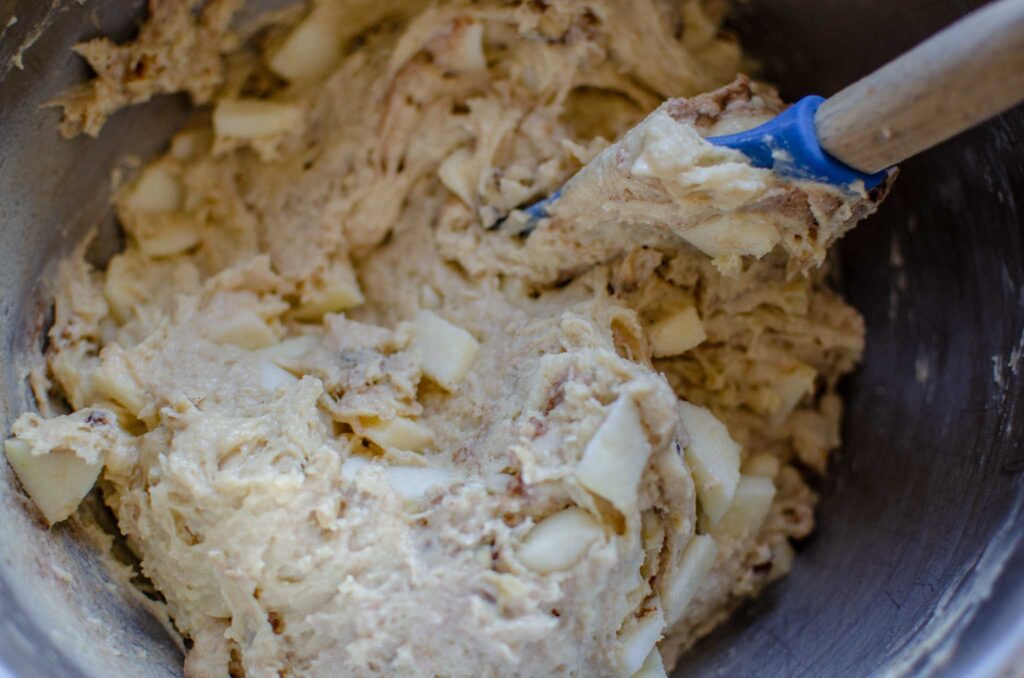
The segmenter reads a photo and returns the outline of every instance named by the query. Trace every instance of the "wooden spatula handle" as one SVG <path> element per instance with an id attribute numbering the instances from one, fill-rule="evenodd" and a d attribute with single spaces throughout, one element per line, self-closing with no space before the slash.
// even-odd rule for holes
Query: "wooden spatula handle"
<path id="1" fill-rule="evenodd" d="M 997 0 L 968 15 L 882 68 L 841 91 L 822 104 L 815 117 L 818 139 L 824 149 L 847 165 L 870 174 L 891 166 L 1009 108 L 1024 99 L 1024 0 Z"/>

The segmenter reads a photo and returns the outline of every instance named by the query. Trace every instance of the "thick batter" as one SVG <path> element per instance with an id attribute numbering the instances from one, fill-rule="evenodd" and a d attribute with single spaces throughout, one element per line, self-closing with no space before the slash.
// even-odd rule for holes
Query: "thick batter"
<path id="1" fill-rule="evenodd" d="M 19 418 L 7 454 L 49 521 L 65 518 L 98 474 L 104 498 L 187 644 L 187 676 L 658 676 L 741 601 L 790 569 L 791 540 L 810 533 L 814 496 L 803 476 L 821 472 L 839 440 L 836 382 L 862 355 L 863 321 L 826 286 L 821 267 L 829 244 L 874 209 L 881 196 L 784 180 L 701 138 L 752 127 L 784 107 L 771 89 L 737 77 L 740 50 L 718 31 L 724 7 L 714 0 L 569 0 L 438 3 L 337 0 L 278 15 L 249 37 L 227 31 L 235 3 L 151 0 L 152 19 L 127 46 L 96 40 L 79 48 L 99 75 L 65 100 L 64 132 L 97 134 L 109 112 L 160 93 L 183 90 L 208 109 L 116 195 L 128 247 L 100 271 L 79 256 L 62 265 L 46 374 L 33 380 L 43 413 L 54 398 L 68 401 L 72 415 Z M 521 207 L 553 192 L 586 165 L 548 217 L 530 235 L 514 233 Z M 70 470 L 60 495 L 32 472 L 44 460 Z"/>

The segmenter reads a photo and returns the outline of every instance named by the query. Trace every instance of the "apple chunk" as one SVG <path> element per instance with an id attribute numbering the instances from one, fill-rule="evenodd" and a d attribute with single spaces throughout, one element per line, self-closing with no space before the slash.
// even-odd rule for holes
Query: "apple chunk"
<path id="1" fill-rule="evenodd" d="M 791 569 L 796 555 L 794 550 L 787 538 L 782 540 L 771 547 L 772 555 L 772 561 L 769 579 L 774 580 L 782 577 L 789 573 Z"/>
<path id="2" fill-rule="evenodd" d="M 432 311 L 422 310 L 416 316 L 414 321 L 415 329 L 412 345 L 420 360 L 424 375 L 448 391 L 453 391 L 468 373 L 479 350 L 479 343 L 469 332 L 445 320 Z"/>
<path id="3" fill-rule="evenodd" d="M 313 14 L 295 27 L 268 61 L 271 70 L 285 79 L 292 82 L 315 80 L 326 74 L 335 63 L 339 55 L 339 45 L 338 36 L 327 24 L 324 17 Z"/>
<path id="4" fill-rule="evenodd" d="M 102 361 L 100 367 L 93 373 L 92 386 L 96 394 L 119 404 L 134 416 L 138 417 L 149 401 L 148 394 L 141 384 L 124 351 L 117 344 L 107 345 L 101 354 Z"/>
<path id="5" fill-rule="evenodd" d="M 769 217 L 755 213 L 725 214 L 713 216 L 702 223 L 679 234 L 682 238 L 709 256 L 716 257 L 731 255 L 750 255 L 759 258 L 769 253 L 781 239 L 779 232 Z"/>
<path id="6" fill-rule="evenodd" d="M 256 370 L 259 384 L 261 388 L 269 393 L 273 393 L 286 386 L 293 385 L 299 381 L 298 377 L 269 360 L 261 359 L 257 364 Z"/>
<path id="7" fill-rule="evenodd" d="M 164 168 L 156 164 L 144 169 L 127 198 L 127 205 L 132 209 L 142 212 L 163 212 L 177 210 L 182 201 L 183 193 L 180 182 Z"/>
<path id="8" fill-rule="evenodd" d="M 352 267 L 346 262 L 335 262 L 326 269 L 321 276 L 313 280 L 308 288 L 303 292 L 301 303 L 294 311 L 294 317 L 301 321 L 317 321 L 326 313 L 337 313 L 359 305 L 365 301 Z"/>
<path id="9" fill-rule="evenodd" d="M 806 395 L 813 393 L 817 372 L 809 366 L 801 364 L 773 385 L 773 389 L 778 399 L 771 418 L 771 423 L 775 425 L 782 424 Z"/>
<path id="10" fill-rule="evenodd" d="M 715 562 L 718 550 L 716 542 L 710 535 L 694 535 L 684 549 L 679 567 L 663 592 L 666 617 L 672 625 L 683 616 L 687 607 Z"/>
<path id="11" fill-rule="evenodd" d="M 395 492 L 408 502 L 420 501 L 432 489 L 451 484 L 455 478 L 449 471 L 438 468 L 402 466 L 391 466 L 384 470 L 385 479 Z"/>
<path id="12" fill-rule="evenodd" d="M 526 537 L 517 552 L 520 561 L 528 568 L 538 573 L 543 574 L 570 569 L 579 561 L 594 542 L 602 536 L 603 530 L 600 524 L 587 512 L 577 507 L 570 507 L 548 517 L 539 522 Z"/>
<path id="13" fill-rule="evenodd" d="M 744 475 L 740 478 L 730 507 L 714 528 L 714 533 L 739 538 L 758 534 L 770 508 L 776 490 L 774 484 L 770 478 Z"/>
<path id="14" fill-rule="evenodd" d="M 374 418 L 363 420 L 357 432 L 384 449 L 394 449 L 419 452 L 431 446 L 433 439 L 433 434 L 431 430 L 422 424 L 411 419 L 399 416 L 387 421 Z"/>
<path id="15" fill-rule="evenodd" d="M 640 669 L 631 678 L 666 678 L 666 673 L 661 655 L 656 646 L 648 655 Z"/>
<path id="16" fill-rule="evenodd" d="M 679 355 L 695 347 L 706 340 L 707 336 L 700 318 L 695 308 L 688 307 L 674 313 L 667 317 L 654 323 L 650 328 L 649 333 L 653 357 L 661 357 Z"/>
<path id="17" fill-rule="evenodd" d="M 102 464 L 90 464 L 68 450 L 54 450 L 42 455 L 32 455 L 30 445 L 24 441 L 16 439 L 8 439 L 4 446 L 7 457 L 22 485 L 51 526 L 69 517 L 77 508 L 81 501 L 94 485 L 102 469 Z"/>
<path id="18" fill-rule="evenodd" d="M 213 115 L 213 125 L 217 136 L 247 139 L 270 137 L 285 133 L 299 126 L 302 120 L 302 111 L 297 107 L 291 104 L 255 99 L 224 99 L 218 103 Z"/>
<path id="19" fill-rule="evenodd" d="M 141 251 L 146 256 L 152 258 L 168 257 L 189 250 L 201 242 L 201 236 L 196 226 L 186 223 L 172 223 L 165 224 L 154 232 L 143 234 L 135 234 Z"/>
<path id="20" fill-rule="evenodd" d="M 274 345 L 278 342 L 278 337 L 265 320 L 254 311 L 247 309 L 240 309 L 230 316 L 223 319 L 215 325 L 210 326 L 205 330 L 211 340 L 220 344 L 230 344 L 249 350 L 255 350 Z"/>
<path id="21" fill-rule="evenodd" d="M 681 400 L 678 405 L 681 422 L 690 439 L 685 451 L 685 459 L 691 470 L 703 512 L 712 525 L 717 524 L 728 509 L 740 478 L 740 446 L 730 436 L 727 429 L 709 410 Z"/>
<path id="22" fill-rule="evenodd" d="M 666 622 L 659 604 L 656 599 L 654 609 L 648 609 L 643 617 L 639 618 L 631 628 L 620 633 L 619 639 L 622 644 L 623 675 L 631 676 L 641 669 L 650 653 L 656 646 L 662 635 Z"/>
<path id="23" fill-rule="evenodd" d="M 622 395 L 611 405 L 607 416 L 586 446 L 576 470 L 577 479 L 587 489 L 609 501 L 616 509 L 627 515 L 636 510 L 638 486 L 652 450 L 641 419 L 640 412 L 632 397 L 628 395 Z"/>

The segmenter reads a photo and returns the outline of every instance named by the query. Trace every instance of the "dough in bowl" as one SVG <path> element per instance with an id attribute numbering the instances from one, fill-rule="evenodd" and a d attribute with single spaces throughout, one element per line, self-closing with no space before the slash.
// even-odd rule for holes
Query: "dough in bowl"
<path id="1" fill-rule="evenodd" d="M 774 90 L 740 76 L 740 49 L 719 28 L 726 7 L 713 0 L 580 0 L 445 2 L 326 0 L 276 14 L 245 30 L 231 25 L 236 2 L 150 0 L 151 17 L 131 44 L 95 40 L 79 47 L 98 75 L 64 99 L 64 133 L 99 134 L 107 114 L 164 92 L 185 91 L 202 107 L 162 154 L 120 185 L 115 200 L 127 247 L 100 270 L 79 254 L 61 265 L 45 369 L 32 378 L 41 411 L 19 418 L 6 449 L 25 487 L 52 523 L 70 515 L 94 479 L 186 649 L 186 676 L 660 676 L 690 644 L 791 566 L 793 541 L 811 532 L 815 497 L 805 478 L 824 471 L 829 451 L 839 445 L 837 380 L 854 367 L 863 349 L 863 321 L 827 284 L 826 249 L 875 207 L 884 193 L 784 180 L 703 139 L 756 126 L 784 109 Z M 548 217 L 524 234 L 520 209 L 554 192 L 584 167 Z"/>

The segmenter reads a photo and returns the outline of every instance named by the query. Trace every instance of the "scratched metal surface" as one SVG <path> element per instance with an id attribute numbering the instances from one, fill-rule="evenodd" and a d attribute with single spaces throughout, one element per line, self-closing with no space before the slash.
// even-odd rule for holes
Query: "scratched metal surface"
<path id="1" fill-rule="evenodd" d="M 1006 667 L 1024 636 L 1024 420 L 1024 219 L 1017 203 L 1024 200 L 1024 112 L 1017 110 L 907 165 L 885 210 L 846 239 L 840 267 L 848 297 L 867 317 L 869 349 L 866 364 L 847 385 L 846 445 L 823 488 L 819 531 L 803 546 L 793 574 L 688 655 L 677 675 L 765 676 L 994 675 Z M 107 200 L 110 171 L 124 152 L 154 153 L 186 113 L 183 100 L 172 96 L 114 117 L 99 140 L 60 141 L 55 133 L 56 113 L 38 108 L 86 71 L 68 49 L 75 40 L 99 34 L 130 35 L 143 0 L 0 0 L 0 28 L 17 15 L 0 40 L 0 426 L 28 406 L 18 360 L 38 342 L 37 319 L 45 306 L 44 269 L 92 225 L 100 223 L 111 233 Z M 180 676 L 180 654 L 161 628 L 111 581 L 70 525 L 46 534 L 32 518 L 5 463 L 0 468 L 0 676 Z M 790 98 L 814 91 L 826 95 L 967 11 L 972 3 L 955 0 L 883 3 L 872 0 L 738 0 L 736 27 Z M 10 61 L 36 28 L 47 27 L 22 55 L 23 71 Z"/>

